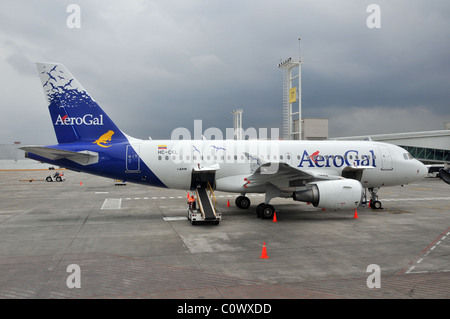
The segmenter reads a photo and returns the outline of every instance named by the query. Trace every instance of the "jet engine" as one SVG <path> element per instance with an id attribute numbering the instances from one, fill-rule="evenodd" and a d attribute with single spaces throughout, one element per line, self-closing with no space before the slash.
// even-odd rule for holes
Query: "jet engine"
<path id="1" fill-rule="evenodd" d="M 351 179 L 344 179 L 340 180 L 334 180 L 313 182 L 306 185 L 306 190 L 297 191 L 293 193 L 293 198 L 295 201 L 310 202 L 316 207 L 336 210 L 343 209 L 356 208 L 360 203 L 362 198 L 363 190 L 361 183 L 359 181 Z"/>

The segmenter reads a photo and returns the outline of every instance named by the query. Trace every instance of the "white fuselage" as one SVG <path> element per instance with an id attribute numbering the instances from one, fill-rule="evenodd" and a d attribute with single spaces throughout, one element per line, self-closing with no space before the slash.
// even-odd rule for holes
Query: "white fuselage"
<path id="1" fill-rule="evenodd" d="M 364 188 L 372 188 L 407 184 L 423 178 L 426 173 L 426 167 L 420 162 L 411 158 L 407 151 L 394 145 L 370 141 L 300 141 L 254 140 L 241 141 L 229 140 L 161 140 L 157 141 L 130 139 L 130 143 L 139 154 L 140 158 L 167 187 L 177 189 L 189 189 L 191 185 L 192 174 L 193 170 L 215 171 L 216 190 L 232 192 L 265 192 L 264 186 L 260 189 L 244 187 L 244 179 L 252 174 L 263 163 L 272 163 L 276 173 L 276 163 L 285 163 L 299 170 L 303 171 L 342 177 L 345 167 L 354 167 L 362 170 L 360 181 Z M 293 188 L 286 184 L 285 188 Z"/>

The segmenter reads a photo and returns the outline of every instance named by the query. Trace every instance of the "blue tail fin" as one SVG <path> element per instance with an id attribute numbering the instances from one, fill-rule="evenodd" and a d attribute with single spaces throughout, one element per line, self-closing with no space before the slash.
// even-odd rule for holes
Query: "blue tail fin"
<path id="1" fill-rule="evenodd" d="M 62 64 L 56 63 L 37 63 L 39 74 L 48 103 L 51 116 L 58 143 L 89 142 L 94 143 L 102 147 L 107 147 L 116 142 L 122 142 L 128 139 L 124 135 L 120 130 L 67 69 Z"/>

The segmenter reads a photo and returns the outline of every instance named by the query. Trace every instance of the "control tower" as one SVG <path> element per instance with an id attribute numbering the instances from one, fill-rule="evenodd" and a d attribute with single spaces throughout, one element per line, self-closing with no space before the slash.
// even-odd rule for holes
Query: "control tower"
<path id="1" fill-rule="evenodd" d="M 288 140 L 298 139 L 302 139 L 301 133 L 302 129 L 301 102 L 301 67 L 302 61 L 299 52 L 299 61 L 293 61 L 291 57 L 283 61 L 278 64 L 278 68 L 283 69 L 284 72 L 283 77 L 283 139 Z M 298 75 L 293 76 L 293 70 L 298 67 Z M 293 83 L 298 77 L 298 87 L 295 87 Z M 298 111 L 294 110 L 294 106 L 298 102 Z M 294 121 L 298 119 L 298 125 L 294 126 Z"/>
<path id="2" fill-rule="evenodd" d="M 234 117 L 234 139 L 237 140 L 242 140 L 243 138 L 242 116 L 243 111 L 242 109 L 236 109 L 232 111 L 232 113 Z"/>

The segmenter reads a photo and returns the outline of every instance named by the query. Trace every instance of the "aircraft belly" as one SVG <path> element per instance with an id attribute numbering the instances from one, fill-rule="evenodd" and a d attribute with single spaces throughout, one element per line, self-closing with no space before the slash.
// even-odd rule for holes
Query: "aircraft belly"
<path id="1" fill-rule="evenodd" d="M 368 188 L 374 188 L 386 186 L 391 186 L 398 185 L 398 180 L 396 175 L 391 171 L 382 171 L 377 169 L 375 170 L 368 170 L 364 171 L 361 179 L 361 183 L 363 187 Z"/>
<path id="2" fill-rule="evenodd" d="M 160 179 L 168 188 L 175 189 L 185 190 L 190 188 L 191 178 L 191 170 L 187 168 L 183 167 L 178 167 L 171 165 L 152 165 L 151 168 L 155 175 L 159 177 Z"/>

